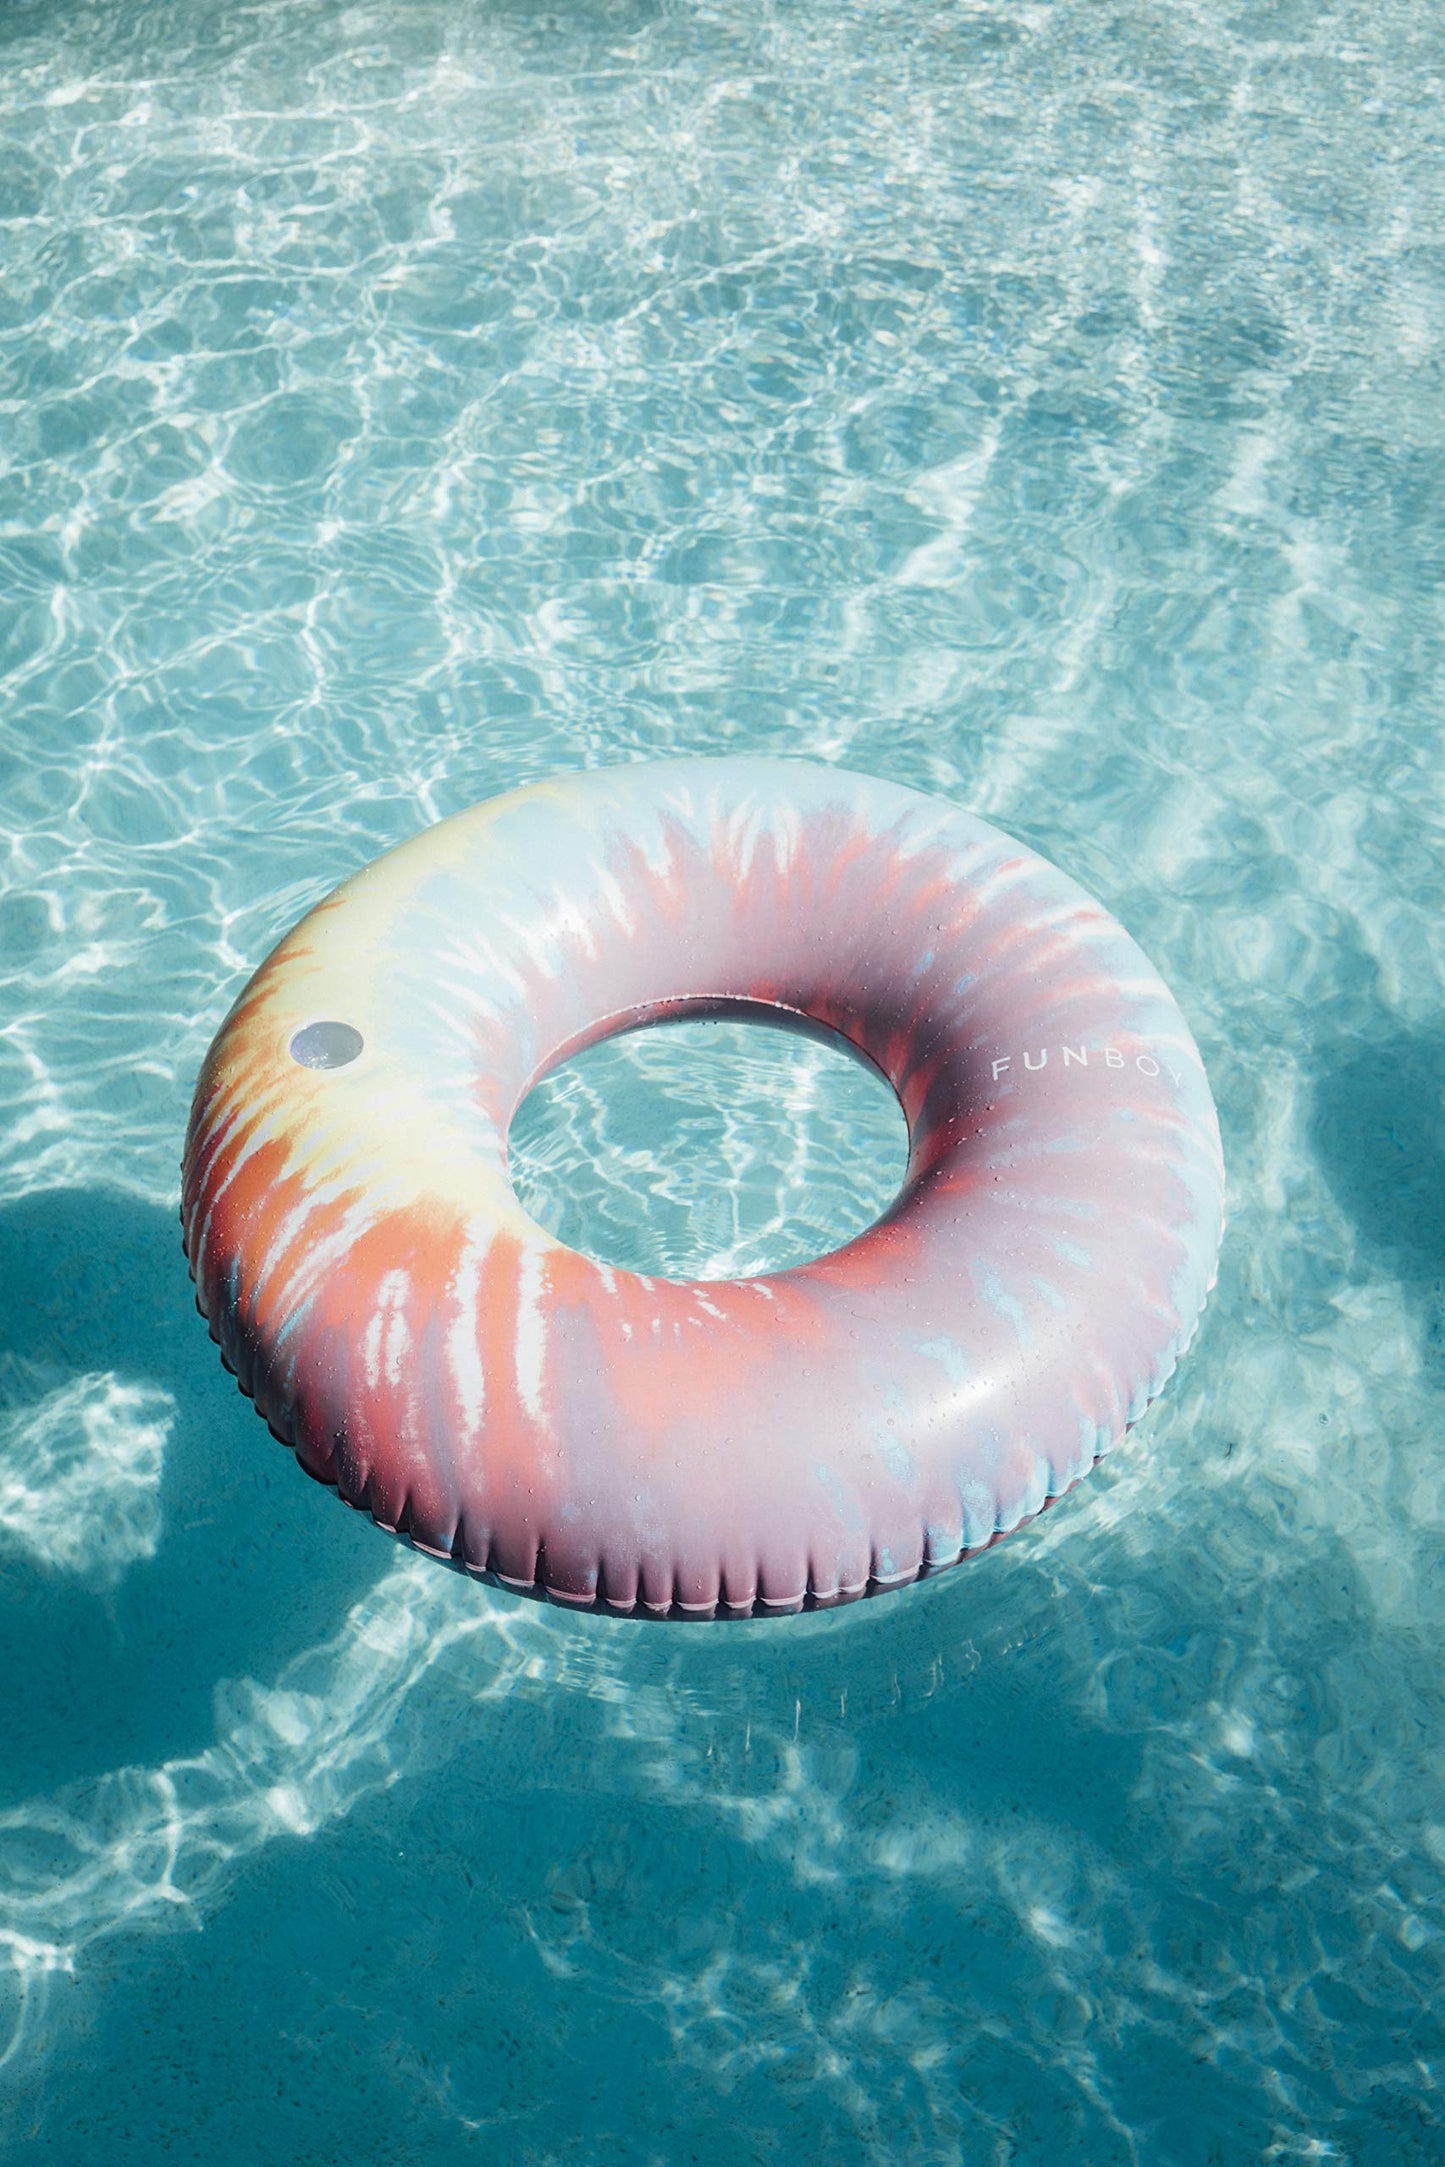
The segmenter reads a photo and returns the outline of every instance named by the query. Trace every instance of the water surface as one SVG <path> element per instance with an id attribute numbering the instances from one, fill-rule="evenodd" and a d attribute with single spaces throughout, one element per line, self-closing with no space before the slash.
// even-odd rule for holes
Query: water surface
<path id="1" fill-rule="evenodd" d="M 0 20 L 0 1387 L 0 2143 L 15 2160 L 762 2163 L 1400 2163 L 1440 2158 L 1445 1825 L 1440 1786 L 1445 1295 L 1441 803 L 1441 27 L 1412 5 L 864 4 L 268 0 L 12 0 Z M 698 1632 L 572 1619 L 463 1584 L 396 1550 L 300 1477 L 224 1376 L 192 1308 L 174 1222 L 180 1140 L 195 1067 L 244 975 L 302 909 L 381 848 L 475 799 L 567 766 L 728 749 L 804 754 L 935 791 L 1007 826 L 1093 888 L 1150 952 L 1192 1020 L 1218 1093 L 1233 1186 L 1221 1282 L 1188 1363 L 1125 1451 L 1034 1529 L 937 1583 L 839 1615 Z M 718 1269 L 753 1268 L 785 1224 L 825 1241 L 884 1147 L 813 1080 L 795 1090 L 788 1149 L 741 1086 L 717 1142 L 735 1212 L 681 1214 Z M 678 1110 L 641 1136 L 624 1074 L 572 1141 L 573 1223 L 616 1224 L 674 1176 L 646 1158 L 708 1112 L 696 1065 L 651 1044 L 646 1085 Z"/>

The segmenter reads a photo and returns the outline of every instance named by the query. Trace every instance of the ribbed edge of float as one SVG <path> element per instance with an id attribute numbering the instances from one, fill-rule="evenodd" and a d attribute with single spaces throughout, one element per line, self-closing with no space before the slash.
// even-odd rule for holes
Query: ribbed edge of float
<path id="1" fill-rule="evenodd" d="M 819 1590 L 810 1584 L 799 1594 L 770 1598 L 758 1594 L 735 1603 L 689 1604 L 674 1593 L 668 1600 L 651 1602 L 639 1597 L 622 1600 L 608 1597 L 600 1583 L 598 1593 L 576 1593 L 551 1586 L 540 1574 L 529 1581 L 504 1574 L 492 1563 L 493 1549 L 489 1542 L 486 1562 L 478 1563 L 464 1554 L 462 1522 L 448 1552 L 414 1536 L 408 1523 L 410 1505 L 405 1502 L 395 1524 L 379 1518 L 370 1504 L 370 1476 L 356 1499 L 347 1497 L 333 1476 L 318 1474 L 301 1455 L 296 1441 L 263 1406 L 230 1357 L 216 1323 L 203 1304 L 184 1232 L 182 1243 L 195 1292 L 196 1306 L 240 1392 L 256 1406 L 274 1438 L 292 1452 L 304 1472 L 353 1510 L 367 1514 L 377 1528 L 422 1555 L 475 1580 L 576 1613 L 624 1620 L 668 1622 L 747 1622 L 840 1607 L 928 1579 L 982 1555 L 1035 1520 L 1061 1498 L 1071 1493 L 1144 1417 L 1163 1392 L 1197 1336 L 1216 1285 L 1225 1227 L 1221 1220 L 1220 1244 L 1197 1313 L 1169 1345 L 1139 1406 L 1097 1450 L 1090 1465 L 1056 1491 L 1049 1489 L 1039 1507 L 995 1528 L 985 1541 L 930 1560 L 923 1530 L 919 1564 L 898 1574 L 870 1573 L 866 1580 Z"/>

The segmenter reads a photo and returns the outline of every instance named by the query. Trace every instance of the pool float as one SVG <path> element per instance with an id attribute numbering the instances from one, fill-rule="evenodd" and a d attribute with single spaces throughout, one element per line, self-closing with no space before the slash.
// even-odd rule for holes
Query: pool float
<path id="1" fill-rule="evenodd" d="M 311 1474 L 420 1550 L 514 1590 L 601 1612 L 697 1618 L 791 1613 L 892 1589 L 980 1552 L 1072 1486 L 1142 1413 L 1192 1335 L 1212 1281 L 1222 1228 L 1223 1169 L 1216 1115 L 1200 1056 L 1175 1001 L 1119 923 L 1059 870 L 982 820 L 906 788 L 805 762 L 734 758 L 622 766 L 557 777 L 449 818 L 371 864 L 313 909 L 262 964 L 220 1029 L 199 1077 L 184 1155 L 182 1220 L 199 1305 L 241 1386 Z M 591 1042 L 662 1019 L 723 1013 L 838 1035 L 891 1082 L 909 1124 L 910 1160 L 898 1199 L 864 1234 L 815 1262 L 746 1280 L 689 1282 L 634 1275 L 576 1253 L 533 1222 L 509 1186 L 506 1137 L 514 1111 L 538 1077 Z"/>

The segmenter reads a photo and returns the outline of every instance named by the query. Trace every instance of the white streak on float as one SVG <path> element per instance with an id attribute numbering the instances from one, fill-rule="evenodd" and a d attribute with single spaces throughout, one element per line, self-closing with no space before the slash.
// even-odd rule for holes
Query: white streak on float
<path id="1" fill-rule="evenodd" d="M 364 1335 L 362 1352 L 368 1386 L 374 1390 L 379 1386 L 385 1362 L 387 1381 L 395 1385 L 399 1377 L 398 1361 L 405 1348 L 394 1349 L 392 1326 L 398 1306 L 406 1300 L 409 1284 L 405 1271 L 395 1270 L 385 1274 L 378 1285 L 376 1303 Z"/>
<path id="2" fill-rule="evenodd" d="M 522 1250 L 519 1267 L 515 1357 L 515 1370 L 518 1393 L 525 1412 L 536 1422 L 544 1419 L 543 1387 L 546 1346 L 546 1316 L 541 1297 L 544 1286 L 544 1252 L 533 1245 Z"/>
<path id="3" fill-rule="evenodd" d="M 482 1267 L 491 1244 L 484 1227 L 470 1227 L 450 1290 L 456 1311 L 447 1333 L 448 1362 L 468 1441 L 476 1437 L 483 1421 L 486 1402 L 486 1381 L 477 1341 L 478 1297 Z"/>

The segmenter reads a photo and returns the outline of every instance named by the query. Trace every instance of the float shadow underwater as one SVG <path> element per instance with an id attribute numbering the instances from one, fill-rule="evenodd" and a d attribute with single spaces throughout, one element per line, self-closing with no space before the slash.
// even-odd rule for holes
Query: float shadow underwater
<path id="1" fill-rule="evenodd" d="M 1206 1329 L 1192 1383 L 1033 1533 L 892 1604 L 712 1632 L 573 1618 L 481 1589 L 392 1548 L 299 1475 L 228 1381 L 193 1313 L 170 1215 L 101 1191 L 33 1196 L 0 1217 L 6 1354 L 38 1405 L 70 1407 L 93 1457 L 123 1437 L 121 1490 L 143 1492 L 156 1456 L 158 1514 L 121 1513 L 129 1551 L 58 1558 L 43 1506 L 6 1542 L 4 1659 L 27 1693 L 8 1762 L 5 1846 L 34 1886 L 63 1847 L 78 1951 L 61 2085 L 44 2021 L 17 2028 L 9 2126 L 72 2156 L 140 2157 L 162 2127 L 224 2160 L 471 2158 L 489 2133 L 527 2163 L 611 2152 L 780 2161 L 785 2133 L 822 2163 L 1087 2157 L 1093 2167 L 1238 2163 L 1310 2133 L 1346 2130 L 1362 2167 L 1409 2157 L 1396 2038 L 1420 2018 L 1421 1963 L 1359 1891 L 1401 1874 L 1351 1804 L 1350 1766 L 1308 1755 L 1310 1649 L 1330 1589 L 1339 1666 L 1370 1646 L 1368 1601 L 1326 1528 L 1242 1578 L 1270 1501 L 1212 1475 L 1222 1456 Z M 195 1935 L 146 1935 L 157 1907 L 89 1904 L 76 1857 L 100 1863 L 122 1899 L 151 1895 L 177 1838 Z M 1321 1832 L 1309 1883 L 1283 1891 L 1274 1863 L 1301 1815 Z M 1351 2100 L 1363 2070 L 1382 2119 L 1376 2144 Z M 189 1755 L 181 1799 L 163 1795 L 174 1755 Z"/>
<path id="2" fill-rule="evenodd" d="M 1419 1317 L 1425 1373 L 1437 1390 L 1445 1386 L 1445 1081 L 1445 1032 L 1402 1032 L 1382 1009 L 1378 1025 L 1381 1036 L 1321 1062 L 1310 1139 L 1333 1192 L 1376 1261 L 1396 1277 Z"/>
<path id="3" fill-rule="evenodd" d="M 389 1561 L 364 1530 L 304 1481 L 234 1388 L 194 1312 L 175 1218 L 136 1197 L 96 1188 L 38 1192 L 0 1209 L 0 1661 L 9 1704 L 0 1803 L 129 1763 L 155 1763 L 192 1750 L 211 1734 L 216 1679 L 243 1673 L 274 1675 L 292 1654 L 323 1637 Z"/>

